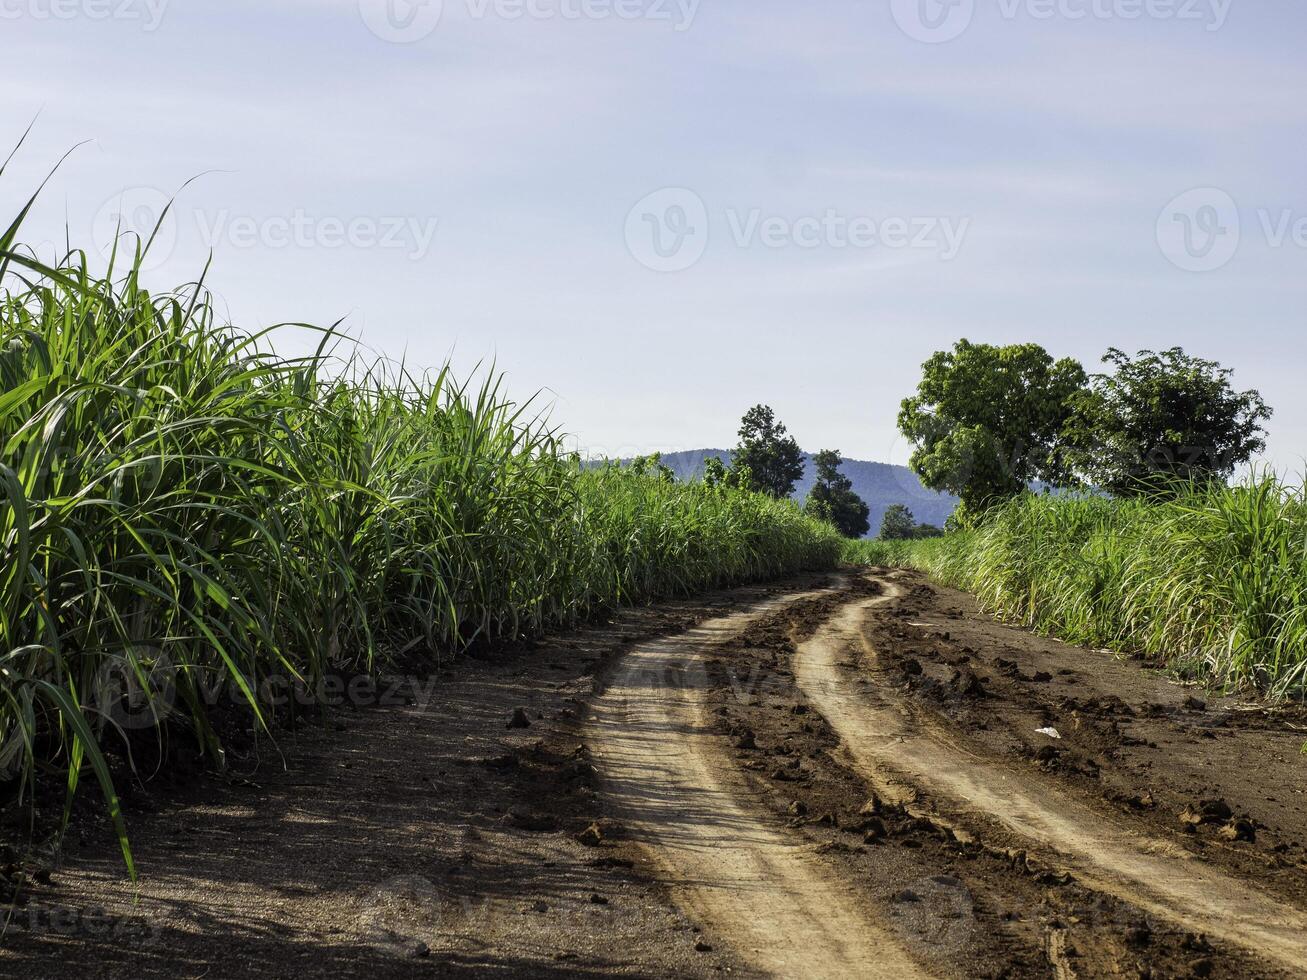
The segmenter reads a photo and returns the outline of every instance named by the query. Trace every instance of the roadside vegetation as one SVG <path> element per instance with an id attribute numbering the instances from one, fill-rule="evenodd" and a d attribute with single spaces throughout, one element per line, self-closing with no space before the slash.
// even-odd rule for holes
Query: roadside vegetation
<path id="1" fill-rule="evenodd" d="M 934 525 L 918 523 L 909 507 L 902 504 L 894 504 L 887 508 L 883 516 L 878 535 L 882 541 L 898 541 L 936 537 L 942 534 L 942 530 Z"/>
<path id="2" fill-rule="evenodd" d="M 916 567 L 944 583 L 974 593 L 984 607 L 1012 621 L 1075 643 L 1145 655 L 1186 677 L 1225 688 L 1257 689 L 1272 696 L 1302 696 L 1307 690 L 1307 504 L 1301 491 L 1267 475 L 1237 486 L 1191 486 L 1165 498 L 1023 495 L 999 506 L 974 528 L 931 540 L 849 542 L 845 556 L 858 563 Z"/>
<path id="3" fill-rule="evenodd" d="M 1231 488 L 1228 476 L 1260 449 L 1267 409 L 1256 392 L 1233 392 L 1226 368 L 1175 351 L 1107 354 L 1116 374 L 1095 376 L 1032 345 L 999 348 L 965 342 L 928 360 L 918 393 L 904 401 L 899 425 L 916 446 L 911 465 L 927 486 L 959 494 L 963 503 L 945 535 L 898 505 L 885 514 L 877 541 L 864 541 L 869 513 L 830 449 L 815 456 L 816 481 L 803 506 L 789 498 L 805 469 L 801 448 L 766 404 L 745 413 L 730 465 L 711 458 L 701 479 L 681 483 L 655 456 L 624 465 L 579 460 L 532 402 L 514 402 L 492 370 L 473 382 L 365 356 L 336 329 L 290 324 L 251 334 L 221 320 L 202 280 L 170 292 L 150 292 L 139 278 L 145 244 L 127 239 L 102 273 L 78 250 L 47 266 L 18 243 L 26 208 L 0 237 L 0 804 L 28 806 L 59 788 L 66 820 L 79 785 L 96 780 L 131 866 L 117 786 L 165 766 L 180 743 L 221 769 L 230 731 L 269 736 L 330 682 L 572 626 L 605 608 L 851 563 L 912 566 L 973 593 L 997 613 L 1077 642 L 1146 653 L 1197 679 L 1284 694 L 1307 690 L 1307 503 L 1270 476 Z M 275 338 L 288 329 L 317 338 L 312 354 L 286 357 Z M 1058 495 L 1031 493 L 1037 480 L 1071 489 Z M 279 697 L 291 685 L 308 701 Z"/>
<path id="4" fill-rule="evenodd" d="M 804 453 L 770 406 L 759 404 L 749 409 L 741 419 L 738 446 L 732 451 L 729 465 L 718 456 L 705 459 L 702 480 L 710 486 L 733 486 L 765 493 L 778 499 L 790 498 L 805 471 Z M 842 458 L 838 450 L 823 450 L 813 455 L 814 481 L 803 502 L 803 511 L 815 520 L 829 524 L 845 538 L 859 538 L 869 531 L 869 506 L 854 492 L 852 481 L 840 471 Z"/>
<path id="5" fill-rule="evenodd" d="M 816 475 L 815 482 L 805 501 L 805 511 L 815 517 L 832 523 L 845 538 L 860 539 L 869 529 L 869 506 L 852 490 L 852 481 L 839 471 L 841 457 L 838 450 L 823 450 L 814 456 Z"/>
<path id="6" fill-rule="evenodd" d="M 31 805 L 34 796 L 65 786 L 68 804 L 84 778 L 97 778 L 131 865 L 114 783 L 145 753 L 166 766 L 169 745 L 184 740 L 221 767 L 224 729 L 213 718 L 211 691 L 236 691 L 242 730 L 272 732 L 279 717 L 271 694 L 289 682 L 312 693 L 329 677 L 374 672 L 400 657 L 436 661 L 472 645 L 505 641 L 572 624 L 608 607 L 834 565 L 840 540 L 831 526 L 804 515 L 797 504 L 735 484 L 677 483 L 655 465 L 587 467 L 565 453 L 546 419 L 508 398 L 493 373 L 474 384 L 363 357 L 333 329 L 320 330 L 316 353 L 298 358 L 276 354 L 272 330 L 250 334 L 221 322 L 202 282 L 168 293 L 149 292 L 141 281 L 139 245 L 97 276 L 79 251 L 48 267 L 17 243 L 23 215 L 0 238 L 0 634 L 0 784 L 6 804 Z"/>
<path id="7" fill-rule="evenodd" d="M 904 402 L 903 431 L 919 441 L 912 465 L 927 484 L 959 493 L 964 501 L 946 536 L 922 538 L 900 512 L 877 540 L 845 543 L 845 560 L 857 563 L 916 567 L 947 584 L 975 593 L 987 610 L 1067 641 L 1148 656 L 1183 676 L 1228 689 L 1254 689 L 1274 697 L 1307 694 L 1307 507 L 1302 490 L 1265 473 L 1231 484 L 1232 473 L 1264 448 L 1262 423 L 1271 415 L 1257 391 L 1234 392 L 1230 370 L 1177 349 L 1132 357 L 1113 349 L 1106 355 L 1116 372 L 1085 379 L 1075 362 L 1056 361 L 1034 345 L 993 349 L 962 341 L 953 352 L 941 352 L 928 361 L 919 394 Z M 1031 490 L 1033 479 L 1056 479 L 1059 492 Z M 1009 405 L 991 430 L 993 405 Z"/>

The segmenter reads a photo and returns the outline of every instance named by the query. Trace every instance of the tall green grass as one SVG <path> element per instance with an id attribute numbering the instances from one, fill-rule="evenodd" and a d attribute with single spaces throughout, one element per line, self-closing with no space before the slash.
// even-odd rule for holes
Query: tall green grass
<path id="1" fill-rule="evenodd" d="M 878 566 L 901 566 L 909 564 L 916 547 L 920 542 L 916 540 L 883 540 L 875 537 L 874 539 L 846 539 L 842 546 L 841 557 L 844 562 L 855 565 Z"/>
<path id="2" fill-rule="evenodd" d="M 1025 495 L 995 510 L 976 529 L 909 545 L 893 562 L 921 568 L 939 580 L 974 593 L 985 607 L 1031 628 L 1074 642 L 1147 655 L 1182 675 L 1227 689 L 1254 689 L 1276 697 L 1307 694 L 1307 503 L 1301 490 L 1269 475 L 1260 475 L 1239 486 L 1194 486 L 1172 499 L 1111 499 L 1094 496 Z"/>
<path id="3" fill-rule="evenodd" d="M 280 357 L 266 332 L 251 335 L 219 321 L 202 282 L 176 292 L 150 293 L 139 279 L 139 251 L 98 277 L 78 251 L 51 268 L 15 245 L 18 222 L 0 240 L 0 783 L 7 795 L 29 801 L 40 780 L 59 779 L 71 799 L 85 775 L 97 777 L 130 861 L 110 761 L 126 758 L 142 730 L 161 743 L 180 734 L 220 762 L 223 752 L 206 693 L 222 686 L 235 691 L 251 725 L 266 732 L 273 720 L 263 681 L 291 678 L 313 691 L 328 672 L 374 670 L 399 655 L 438 658 L 478 642 L 494 642 L 576 623 L 598 609 L 834 564 L 839 546 L 835 530 L 804 517 L 795 505 L 740 491 L 683 484 L 615 467 L 588 469 L 566 454 L 546 420 L 508 398 L 494 375 L 476 384 L 458 383 L 447 368 L 427 375 L 364 359 L 330 329 L 312 356 Z"/>

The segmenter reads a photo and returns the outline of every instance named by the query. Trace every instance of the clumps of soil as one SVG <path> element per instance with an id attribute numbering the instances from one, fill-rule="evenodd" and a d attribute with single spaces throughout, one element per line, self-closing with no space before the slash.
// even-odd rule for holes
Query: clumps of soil
<path id="1" fill-rule="evenodd" d="M 1236 817 L 1230 806 L 1222 799 L 1209 799 L 1186 805 L 1179 814 L 1179 823 L 1188 833 L 1197 833 L 1202 828 L 1212 828 L 1219 839 L 1228 842 L 1238 842 L 1255 843 L 1258 823 L 1245 815 Z"/>
<path id="2" fill-rule="evenodd" d="M 19 907 L 27 905 L 32 886 L 41 887 L 50 885 L 53 867 L 51 862 L 33 853 L 20 854 L 15 848 L 0 843 L 0 902 Z"/>
<path id="3" fill-rule="evenodd" d="M 610 846 L 622 836 L 618 825 L 601 817 L 602 803 L 598 797 L 599 771 L 593 763 L 590 749 L 568 734 L 556 733 L 547 740 L 538 740 L 513 752 L 479 761 L 483 765 L 512 774 L 519 801 L 507 809 L 499 820 L 502 826 L 532 834 L 569 833 L 576 842 L 588 847 Z"/>
<path id="4" fill-rule="evenodd" d="M 866 636 L 876 652 L 875 661 L 862 664 L 868 676 L 912 697 L 930 715 L 981 751 L 1022 760 L 1080 795 L 1144 825 L 1152 833 L 1297 902 L 1307 904 L 1307 806 L 1302 805 L 1300 748 L 1307 737 L 1307 705 L 1264 703 L 1197 692 L 1105 652 L 1078 648 L 997 623 L 977 610 L 971 597 L 929 583 L 915 573 L 898 573 L 902 596 L 871 611 Z M 1214 817 L 1202 803 L 1219 799 L 1231 813 Z M 1044 728 L 1056 729 L 1060 739 L 1038 734 Z"/>
<path id="5" fill-rule="evenodd" d="M 462 663 L 436 669 L 416 653 L 407 667 L 435 692 L 429 704 L 389 703 L 327 710 L 293 736 L 278 731 L 278 753 L 265 750 L 262 770 L 253 737 L 223 737 L 232 771 L 215 775 L 197 753 L 190 768 L 176 765 L 196 739 L 177 737 L 169 767 L 145 788 L 123 781 L 124 803 L 141 882 L 134 886 L 121 874 L 116 842 L 91 784 L 80 794 L 65 852 L 52 883 L 44 882 L 40 867 L 0 848 L 0 902 L 31 901 L 11 922 L 0 955 L 12 971 L 80 975 L 91 962 L 101 977 L 174 977 L 180 972 L 287 976 L 302 972 L 305 955 L 333 964 L 336 973 L 367 976 L 464 975 L 496 970 L 514 975 L 716 976 L 740 966 L 728 950 L 705 956 L 693 951 L 692 924 L 672 901 L 604 810 L 596 768 L 580 738 L 586 698 L 630 644 L 680 632 L 730 606 L 755 602 L 773 590 L 756 586 L 712 598 L 623 611 L 567 636 L 472 652 Z M 374 909 L 374 892 L 410 878 L 426 887 L 391 910 L 427 912 L 435 895 L 439 928 L 414 920 L 423 937 L 374 943 L 361 929 L 358 906 Z M 27 828 L 0 808 L 0 837 L 18 845 Z M 349 854 L 348 862 L 303 862 L 306 832 L 320 853 Z M 98 908 L 141 930 L 101 929 Z M 151 770 L 156 757 L 133 746 L 138 769 Z M 63 927 L 69 911 L 87 928 L 74 934 Z M 54 826 L 62 815 L 62 795 L 48 802 Z M 143 912 L 122 912 L 137 900 Z"/>
<path id="6" fill-rule="evenodd" d="M 530 727 L 531 723 L 525 708 L 520 706 L 513 709 L 506 726 L 509 729 L 520 729 Z"/>
<path id="7" fill-rule="evenodd" d="M 959 698 L 976 699 L 985 697 L 986 693 L 983 681 L 970 669 L 955 669 L 950 676 L 948 685 Z"/>
<path id="8" fill-rule="evenodd" d="M 758 623 L 722 649 L 709 670 L 711 713 L 725 752 L 734 757 L 778 821 L 830 864 L 832 871 L 862 889 L 907 945 L 944 975 L 1003 978 L 1047 977 L 1051 969 L 1048 936 L 1054 930 L 1065 939 L 1057 955 L 1080 976 L 1188 977 L 1193 936 L 1147 917 L 1131 906 L 1101 894 L 1007 841 L 985 839 L 934 814 L 928 802 L 908 794 L 904 803 L 884 798 L 841 762 L 841 743 L 825 720 L 801 699 L 788 668 L 797 642 L 835 612 L 836 603 L 858 597 L 848 593 L 842 599 L 804 603 Z M 944 638 L 933 635 L 905 656 L 894 657 L 891 647 L 878 647 L 882 678 L 920 693 L 944 713 L 955 711 L 965 717 L 986 710 L 993 674 L 966 654 L 943 653 Z M 1234 978 L 1247 972 L 1241 955 L 1206 951 L 1214 976 Z M 1056 747 L 1051 757 L 1069 765 L 1072 754 Z M 908 633 L 900 623 L 888 627 Z"/>
<path id="9" fill-rule="evenodd" d="M 1156 807 L 1156 801 L 1150 791 L 1146 790 L 1142 792 L 1128 793 L 1112 793 L 1104 797 L 1113 802 L 1133 810 L 1150 810 Z"/>
<path id="10" fill-rule="evenodd" d="M 559 830 L 559 821 L 551 815 L 521 808 L 510 809 L 501 820 L 504 824 L 515 829 L 527 831 L 533 833 L 553 833 Z"/>
<path id="11" fill-rule="evenodd" d="M 1233 814 L 1228 804 L 1223 799 L 1211 799 L 1187 806 L 1180 814 L 1180 821 L 1187 826 L 1194 827 L 1211 823 L 1223 823 L 1231 818 Z"/>

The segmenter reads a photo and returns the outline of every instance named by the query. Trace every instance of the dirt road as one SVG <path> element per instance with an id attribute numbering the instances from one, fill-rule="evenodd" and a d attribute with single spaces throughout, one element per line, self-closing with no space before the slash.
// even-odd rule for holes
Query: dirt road
<path id="1" fill-rule="evenodd" d="M 1184 725 L 1155 696 L 1197 710 L 1199 701 L 1161 677 L 1094 651 L 1078 650 L 991 623 L 958 597 L 902 573 L 848 578 L 827 592 L 779 598 L 679 637 L 630 651 L 596 705 L 586 735 L 606 776 L 604 790 L 629 833 L 652 853 L 676 900 L 755 969 L 777 975 L 1293 976 L 1307 973 L 1307 919 L 1302 901 L 1303 868 L 1284 831 L 1258 856 L 1257 832 L 1275 833 L 1248 811 L 1257 801 L 1207 795 L 1222 775 L 1247 783 L 1246 765 L 1227 773 L 1230 745 L 1190 767 L 1203 778 L 1169 814 L 1152 794 L 1159 782 L 1137 768 L 1130 749 L 1155 750 L 1154 736 Z M 988 651 L 964 644 L 950 657 L 953 636 L 930 618 L 990 631 Z M 1264 798 L 1301 783 L 1296 753 L 1258 788 Z M 1212 753 L 1201 735 L 1188 753 Z"/>
<path id="2" fill-rule="evenodd" d="M 105 828 L 90 809 L 79 817 L 62 860 L 35 871 L 0 943 L 0 976 L 215 977 L 504 975 L 508 976 L 1291 977 L 1307 975 L 1306 712 L 1205 695 L 1139 663 L 1035 636 L 985 617 L 969 598 L 906 572 L 845 572 L 621 613 L 611 622 L 409 678 L 400 702 L 345 706 L 322 725 L 280 737 L 280 754 L 239 757 L 228 774 L 133 790 L 127 808 L 142 880 L 126 881 Z"/>
<path id="3" fill-rule="evenodd" d="M 866 663 L 879 668 L 875 650 L 863 631 L 863 621 L 871 607 L 900 599 L 904 591 L 891 580 L 883 579 L 884 595 L 846 607 L 825 629 L 799 646 L 795 667 L 799 688 L 832 724 L 848 748 L 859 772 L 888 794 L 896 794 L 905 783 L 931 796 L 941 811 L 961 826 L 982 827 L 994 821 L 1028 846 L 1044 851 L 1061 871 L 1072 873 L 1094 889 L 1116 896 L 1173 923 L 1247 948 L 1292 969 L 1307 964 L 1307 914 L 1261 892 L 1258 887 L 1206 864 L 1168 840 L 1081 801 L 1032 768 L 990 758 L 964 745 L 941 720 L 912 710 L 912 702 L 885 683 L 867 689 L 857 686 L 857 668 L 840 666 L 848 651 L 861 647 Z"/>
<path id="4" fill-rule="evenodd" d="M 766 973 L 814 978 L 864 977 L 907 978 L 925 976 L 890 934 L 863 911 L 861 898 L 807 847 L 765 816 L 729 758 L 719 749 L 707 711 L 705 652 L 735 637 L 745 626 L 812 593 L 762 602 L 748 612 L 711 621 L 680 636 L 640 646 L 624 657 L 616 677 L 594 704 L 586 734 L 604 774 L 614 816 L 633 837 L 651 848 L 662 876 L 680 903 L 727 936 L 749 963 Z"/>

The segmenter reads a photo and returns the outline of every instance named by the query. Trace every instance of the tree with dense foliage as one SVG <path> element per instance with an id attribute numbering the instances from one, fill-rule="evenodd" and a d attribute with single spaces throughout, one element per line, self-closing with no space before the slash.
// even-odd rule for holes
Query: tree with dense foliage
<path id="1" fill-rule="evenodd" d="M 719 456 L 709 456 L 704 461 L 702 480 L 708 487 L 717 488 L 728 486 L 729 471 Z"/>
<path id="2" fill-rule="evenodd" d="M 963 338 L 949 351 L 936 352 L 923 366 L 923 375 L 916 394 L 903 401 L 898 420 L 900 430 L 915 446 L 909 465 L 927 487 L 959 495 L 964 515 L 973 515 L 994 503 L 1017 495 L 1033 481 L 1062 482 L 1068 477 L 1062 459 L 1061 433 L 1070 413 L 1071 397 L 1086 386 L 1086 374 L 1080 364 L 1069 358 L 1054 360 L 1039 344 L 999 346 L 971 343 Z"/>
<path id="3" fill-rule="evenodd" d="M 1179 347 L 1162 352 L 1141 351 L 1133 358 L 1113 347 L 1102 360 L 1115 366 L 1115 373 L 1094 375 L 1088 388 L 1072 397 L 1073 411 L 1066 425 L 1064 460 L 1088 484 L 1118 495 L 1166 492 L 1185 482 L 1223 481 L 1231 476 L 1235 468 L 1265 448 L 1263 422 L 1273 414 L 1257 391 L 1234 392 L 1229 380 L 1233 372 L 1214 361 L 1189 356 Z"/>
<path id="4" fill-rule="evenodd" d="M 887 509 L 882 518 L 878 536 L 882 540 L 906 540 L 914 538 L 918 526 L 910 509 L 905 504 L 893 504 Z"/>
<path id="5" fill-rule="evenodd" d="M 750 471 L 744 467 L 731 467 L 718 456 L 711 456 L 704 459 L 702 478 L 703 483 L 709 487 L 719 489 L 724 492 L 734 490 L 751 490 Z"/>
<path id="6" fill-rule="evenodd" d="M 815 454 L 816 481 L 805 502 L 805 510 L 811 515 L 827 521 L 835 526 L 845 537 L 859 538 L 866 534 L 870 527 L 868 505 L 853 491 L 851 480 L 839 471 L 841 457 L 838 450 L 825 450 Z"/>
<path id="7" fill-rule="evenodd" d="M 631 461 L 630 466 L 631 471 L 638 475 L 647 475 L 654 476 L 665 482 L 675 482 L 675 472 L 662 461 L 660 453 L 655 453 L 648 456 L 638 456 Z"/>
<path id="8" fill-rule="evenodd" d="M 802 477 L 804 470 L 803 454 L 794 438 L 787 435 L 786 426 L 775 419 L 773 410 L 768 406 L 759 404 L 753 407 L 743 416 L 738 434 L 741 441 L 733 453 L 733 467 L 741 483 L 751 489 L 779 498 L 788 497 L 793 491 L 795 483 Z"/>

